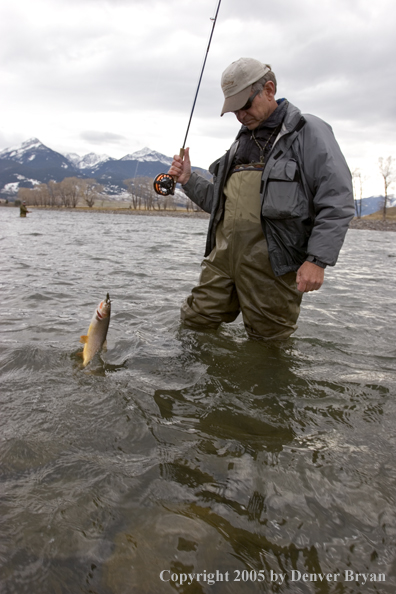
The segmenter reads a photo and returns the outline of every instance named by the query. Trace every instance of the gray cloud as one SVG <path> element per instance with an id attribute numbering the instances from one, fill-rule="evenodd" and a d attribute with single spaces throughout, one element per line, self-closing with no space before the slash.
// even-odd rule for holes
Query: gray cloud
<path id="1" fill-rule="evenodd" d="M 97 145 L 104 144 L 113 144 L 122 145 L 126 139 L 125 137 L 120 135 L 109 132 L 91 131 L 84 131 L 79 135 L 82 139 Z"/>

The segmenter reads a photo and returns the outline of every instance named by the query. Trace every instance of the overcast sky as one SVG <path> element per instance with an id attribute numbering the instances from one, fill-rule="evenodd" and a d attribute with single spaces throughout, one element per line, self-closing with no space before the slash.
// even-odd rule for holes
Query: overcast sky
<path id="1" fill-rule="evenodd" d="M 26 0 L 0 0 L 0 98 L 1 106 L 0 151 L 35 136 L 55 151 L 83 154 L 93 152 L 118 158 L 147 146 L 169 156 L 178 153 L 183 142 L 206 49 L 218 0 Z M 234 116 L 228 113 L 221 119 L 222 94 L 220 86 L 221 73 L 231 62 L 241 57 L 253 57 L 271 65 L 278 78 L 278 98 L 286 97 L 305 113 L 313 113 L 331 124 L 351 169 L 360 168 L 366 179 L 363 195 L 381 194 L 383 190 L 378 168 L 378 157 L 396 156 L 396 4 L 391 0 L 285 0 L 278 2 L 259 0 L 222 0 L 218 18 L 188 139 L 193 164 L 206 168 L 228 148 L 240 127 Z"/>

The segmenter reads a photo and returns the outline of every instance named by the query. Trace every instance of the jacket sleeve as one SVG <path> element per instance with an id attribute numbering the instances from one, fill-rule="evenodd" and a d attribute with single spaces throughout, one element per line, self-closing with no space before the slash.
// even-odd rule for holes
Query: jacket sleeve
<path id="1" fill-rule="evenodd" d="M 193 172 L 190 177 L 189 181 L 184 185 L 182 187 L 187 196 L 203 210 L 208 213 L 211 213 L 212 209 L 214 192 L 214 187 L 213 183 L 194 172 Z"/>
<path id="2" fill-rule="evenodd" d="M 308 242 L 307 253 L 321 261 L 331 266 L 335 265 L 347 231 L 349 223 L 354 215 L 354 203 L 351 174 L 344 157 L 329 125 L 320 119 L 310 115 L 306 116 L 307 124 L 303 129 L 302 159 L 305 177 L 313 196 L 313 205 L 315 220 L 311 235 Z"/>

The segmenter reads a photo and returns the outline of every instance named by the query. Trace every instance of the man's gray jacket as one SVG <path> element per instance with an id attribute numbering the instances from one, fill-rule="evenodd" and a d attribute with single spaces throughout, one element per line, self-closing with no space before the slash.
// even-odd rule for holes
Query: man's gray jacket
<path id="1" fill-rule="evenodd" d="M 261 192 L 261 220 L 264 233 L 267 240 L 270 260 L 274 273 L 278 276 L 299 268 L 309 255 L 327 265 L 335 265 L 351 219 L 355 216 L 351 174 L 330 126 L 319 118 L 311 115 L 302 115 L 299 109 L 289 103 L 281 130 L 269 156 L 262 175 Z M 213 176 L 213 183 L 194 173 L 183 187 L 188 197 L 205 211 L 211 213 L 206 246 L 205 256 L 209 255 L 215 245 L 217 227 L 224 214 L 224 189 L 238 144 L 237 139 L 224 156 L 213 163 L 209 169 Z"/>

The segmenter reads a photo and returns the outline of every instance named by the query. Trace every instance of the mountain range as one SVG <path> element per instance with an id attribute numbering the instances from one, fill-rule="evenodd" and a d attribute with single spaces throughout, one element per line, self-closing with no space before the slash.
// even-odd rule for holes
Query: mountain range
<path id="1" fill-rule="evenodd" d="M 152 150 L 147 147 L 118 159 L 107 156 L 90 153 L 82 157 L 74 153 L 62 154 L 53 150 L 42 143 L 37 138 L 33 138 L 16 147 L 8 148 L 0 152 L 0 197 L 12 200 L 16 198 L 19 187 L 33 188 L 37 183 L 46 183 L 52 180 L 59 182 L 66 177 L 93 178 L 103 185 L 106 194 L 116 196 L 122 194 L 125 190 L 124 180 L 140 176 L 153 178 L 160 173 L 166 172 L 172 162 L 172 158 Z M 209 171 L 195 167 L 192 169 L 210 180 Z"/>

